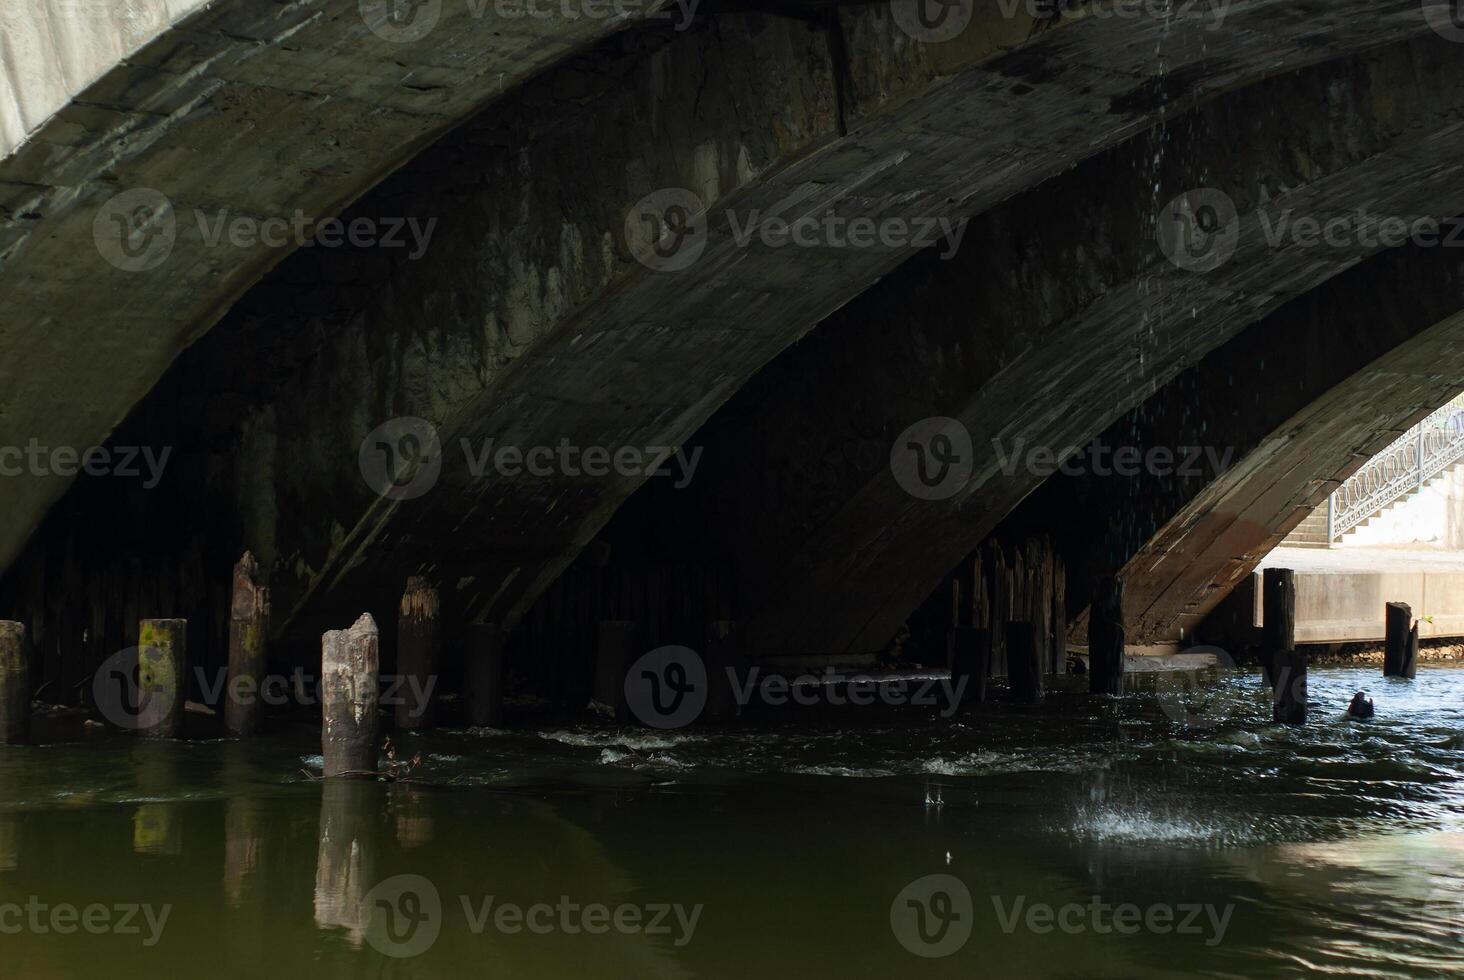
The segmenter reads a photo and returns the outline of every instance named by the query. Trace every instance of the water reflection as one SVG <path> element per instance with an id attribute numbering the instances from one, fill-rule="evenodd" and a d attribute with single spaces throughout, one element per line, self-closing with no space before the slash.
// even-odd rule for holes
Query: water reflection
<path id="1" fill-rule="evenodd" d="M 179 780 L 178 763 L 175 757 L 175 746 L 163 743 L 149 743 L 139 740 L 133 755 L 137 793 L 142 801 L 133 814 L 133 849 L 137 854 L 176 856 L 184 854 L 182 823 L 177 804 L 171 797 L 176 793 Z"/>
<path id="2" fill-rule="evenodd" d="M 365 898 L 375 883 L 376 853 L 382 794 L 377 784 L 351 780 L 330 780 L 322 785 L 314 893 L 314 915 L 316 924 L 323 929 L 343 928 L 351 945 L 360 948 L 372 915 Z"/>
<path id="3" fill-rule="evenodd" d="M 1270 725 L 1268 695 L 1253 676 L 1231 675 L 1204 694 L 1210 727 L 1187 728 L 1149 691 L 1116 701 L 1054 691 L 1048 704 L 1020 709 L 997 702 L 950 719 L 907 713 L 665 732 L 574 723 L 523 731 L 439 731 L 411 737 L 424 761 L 409 783 L 320 782 L 303 773 L 318 752 L 312 727 L 242 743 L 146 743 L 126 738 L 0 754 L 0 902 L 173 904 L 167 935 L 152 949 L 121 936 L 6 935 L 7 970 L 43 980 L 84 975 L 191 974 L 213 958 L 278 978 L 374 975 L 423 980 L 469 975 L 649 977 L 787 975 L 1168 977 L 1178 975 L 1454 974 L 1464 967 L 1464 670 L 1435 669 L 1412 684 L 1379 684 L 1369 671 L 1313 671 L 1314 722 L 1299 730 Z M 916 959 L 895 933 L 891 903 L 927 876 L 958 878 L 970 896 L 970 938 L 946 959 Z M 1194 931 L 1101 932 L 1124 904 L 1148 914 L 1203 909 Z M 1356 688 L 1368 686 L 1379 707 L 1374 720 L 1348 723 L 1339 717 Z M 1028 928 L 1032 908 L 1070 914 L 1072 930 Z M 390 932 L 373 922 L 382 897 L 397 915 Z M 428 933 L 411 927 L 427 909 L 439 910 Z M 428 884 L 406 902 L 405 881 Z"/>
<path id="4" fill-rule="evenodd" d="M 404 848 L 415 848 L 429 843 L 433 838 L 434 824 L 430 808 L 431 797 L 418 788 L 406 783 L 392 785 L 389 797 L 389 804 L 392 814 L 397 842 Z"/>
<path id="5" fill-rule="evenodd" d="M 221 786 L 238 794 L 227 797 L 224 807 L 223 824 L 224 849 L 223 890 L 229 905 L 236 908 L 241 904 L 246 882 L 258 869 L 265 840 L 264 812 L 260 798 L 250 787 L 252 773 L 244 754 L 247 750 L 237 743 L 226 746 L 220 776 Z"/>

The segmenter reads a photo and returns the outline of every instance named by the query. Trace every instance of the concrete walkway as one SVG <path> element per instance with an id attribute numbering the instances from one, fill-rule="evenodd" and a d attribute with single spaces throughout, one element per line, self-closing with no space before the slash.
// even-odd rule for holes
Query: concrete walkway
<path id="1" fill-rule="evenodd" d="M 1297 590 L 1296 640 L 1300 643 L 1333 643 L 1382 640 L 1384 636 L 1384 605 L 1390 601 L 1407 602 L 1420 622 L 1421 636 L 1464 636 L 1464 552 L 1424 548 L 1368 547 L 1317 549 L 1278 547 L 1262 561 L 1260 568 L 1291 568 L 1296 572 Z M 1256 588 L 1255 624 L 1261 624 L 1260 589 Z"/>
<path id="2" fill-rule="evenodd" d="M 1421 571 L 1464 572 L 1464 551 L 1452 551 L 1430 548 L 1373 547 L 1301 548 L 1283 546 L 1275 549 L 1260 563 L 1259 568 L 1276 567 L 1291 568 L 1299 572 L 1329 572 Z"/>

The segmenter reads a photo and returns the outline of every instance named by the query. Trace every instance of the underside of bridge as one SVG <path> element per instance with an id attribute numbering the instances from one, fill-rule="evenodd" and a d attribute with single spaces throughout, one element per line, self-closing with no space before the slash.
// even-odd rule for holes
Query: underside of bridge
<path id="1" fill-rule="evenodd" d="M 272 655 L 283 664 L 315 663 L 321 632 L 374 612 L 387 656 L 406 579 L 423 574 L 441 590 L 450 664 L 461 665 L 468 623 L 505 627 L 517 672 L 567 700 L 584 695 L 602 621 L 636 621 L 638 643 L 701 646 L 733 629 L 750 658 L 943 656 L 925 637 L 962 618 L 984 548 L 1034 548 L 1055 598 L 1047 633 L 1082 637 L 1097 583 L 1122 577 L 1131 642 L 1184 642 L 1273 546 L 1369 454 L 1464 388 L 1464 236 L 1449 237 L 1464 209 L 1464 50 L 1414 2 L 1230 3 L 1221 32 L 1210 9 L 1118 19 L 1090 5 L 976 5 L 967 29 L 936 44 L 911 32 L 898 4 L 704 4 L 691 20 L 668 3 L 637 18 L 502 21 L 447 3 L 430 37 L 354 2 L 159 4 L 146 23 L 90 32 L 41 9 L 4 15 L 22 53 L 84 34 L 87 57 L 30 78 L 0 116 L 1 446 L 102 447 L 141 470 L 133 480 L 54 465 L 0 480 L 0 616 L 30 624 L 41 679 L 65 698 L 149 616 L 185 617 L 202 663 L 225 657 L 231 566 L 246 548 L 260 560 L 273 594 Z M 1430 242 L 1393 225 L 1442 229 Z M 337 248 L 315 234 L 338 220 Z M 1101 465 L 1104 451 L 1142 465 Z"/>

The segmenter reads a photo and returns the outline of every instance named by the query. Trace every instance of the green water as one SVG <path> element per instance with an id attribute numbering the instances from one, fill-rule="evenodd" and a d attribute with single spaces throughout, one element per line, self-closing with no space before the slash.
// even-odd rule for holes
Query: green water
<path id="1" fill-rule="evenodd" d="M 425 759 L 408 784 L 321 784 L 315 732 L 304 726 L 251 742 L 151 742 L 121 735 L 0 751 L 0 975 L 7 977 L 511 977 L 1436 976 L 1464 974 L 1464 671 L 1431 668 L 1413 682 L 1384 682 L 1368 669 L 1313 670 L 1311 724 L 1293 731 L 1265 724 L 1269 704 L 1255 676 L 1231 675 L 1192 703 L 1143 692 L 1118 700 L 1059 693 L 1038 709 L 996 705 L 946 718 L 931 710 L 821 712 L 676 735 L 578 723 L 513 732 L 448 730 L 402 740 Z M 1360 724 L 1339 717 L 1357 687 L 1377 698 L 1378 718 Z M 1180 724 L 1185 703 L 1202 728 Z"/>

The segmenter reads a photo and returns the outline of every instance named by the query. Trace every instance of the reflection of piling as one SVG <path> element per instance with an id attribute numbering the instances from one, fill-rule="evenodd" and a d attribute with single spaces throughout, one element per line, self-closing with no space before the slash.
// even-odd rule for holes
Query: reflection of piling
<path id="1" fill-rule="evenodd" d="M 26 634 L 25 626 L 19 622 L 0 621 L 0 744 L 18 744 L 28 742 L 30 733 L 30 691 Z"/>
<path id="2" fill-rule="evenodd" d="M 234 567 L 229 630 L 229 657 L 224 709 L 226 731 L 237 736 L 251 736 L 258 728 L 262 705 L 259 689 L 266 667 L 266 640 L 270 607 L 268 589 L 262 585 L 258 567 L 252 553 L 246 552 Z"/>
<path id="3" fill-rule="evenodd" d="M 12 815 L 0 812 L 0 871 L 13 871 L 19 867 L 20 846 L 19 835 L 19 821 Z"/>
<path id="4" fill-rule="evenodd" d="M 133 752 L 138 795 L 153 800 L 137 807 L 133 815 L 133 849 L 136 854 L 178 856 L 184 852 L 181 820 L 178 803 L 169 797 L 176 796 L 178 782 L 173 747 L 160 744 L 142 743 Z"/>
<path id="5" fill-rule="evenodd" d="M 370 922 L 371 910 L 365 907 L 365 898 L 373 885 L 378 797 L 372 785 L 352 782 L 328 782 L 323 786 L 313 904 L 315 921 L 321 928 L 344 928 L 352 945 L 360 946 Z"/>
<path id="6" fill-rule="evenodd" d="M 1387 602 L 1385 610 L 1386 641 L 1384 661 L 1384 675 L 1406 678 L 1415 678 L 1419 644 L 1419 629 L 1412 616 L 1411 608 L 1408 604 L 1399 602 Z"/>
<path id="7" fill-rule="evenodd" d="M 396 840 L 404 848 L 414 848 L 431 842 L 433 838 L 434 822 L 431 812 L 429 798 L 419 790 L 401 782 L 392 786 L 391 794 Z"/>
<path id="8" fill-rule="evenodd" d="M 952 634 L 950 660 L 952 690 L 959 692 L 957 708 L 962 704 L 979 703 L 985 700 L 991 653 L 991 635 L 989 630 L 965 626 L 956 626 Z"/>
<path id="9" fill-rule="evenodd" d="M 503 691 L 505 680 L 505 632 L 496 624 L 475 624 L 468 627 L 465 674 L 467 699 L 470 723 L 476 727 L 501 727 L 503 723 Z"/>
<path id="10" fill-rule="evenodd" d="M 369 614 L 363 614 L 350 629 L 326 632 L 322 639 L 322 708 L 323 716 L 322 749 L 325 776 L 375 775 L 378 761 L 378 738 L 379 658 L 377 625 Z"/>
<path id="11" fill-rule="evenodd" d="M 1277 651 L 1272 655 L 1271 670 L 1274 680 L 1273 703 L 1273 720 L 1278 723 L 1289 724 L 1304 724 L 1307 718 L 1308 693 L 1307 686 L 1307 661 L 1305 651 L 1291 650 Z"/>
<path id="12" fill-rule="evenodd" d="M 1029 622 L 1012 620 L 1007 623 L 1006 632 L 1009 686 L 1014 700 L 1034 703 L 1043 697 L 1043 673 L 1035 627 Z"/>
<path id="13" fill-rule="evenodd" d="M 636 623 L 632 621 L 607 621 L 599 622 L 594 693 L 594 700 L 609 709 L 617 721 L 628 721 L 629 715 L 625 692 L 625 681 L 632 661 L 635 648 Z"/>
<path id="14" fill-rule="evenodd" d="M 139 629 L 138 660 L 139 710 L 144 712 L 148 723 L 141 726 L 140 732 L 151 737 L 170 738 L 177 735 L 182 723 L 186 693 L 187 655 L 186 637 L 187 621 L 182 619 L 146 619 L 141 621 Z"/>
<path id="15" fill-rule="evenodd" d="M 407 730 L 430 728 L 433 720 L 433 703 L 441 649 L 439 592 L 422 575 L 410 577 L 400 603 L 397 658 L 398 696 L 394 717 L 396 729 Z"/>
<path id="16" fill-rule="evenodd" d="M 224 857 L 223 888 L 230 907 L 238 907 L 241 903 L 245 881 L 258 867 L 263 837 L 263 821 L 259 802 L 251 797 L 234 797 L 227 802 L 224 819 Z"/>
<path id="17" fill-rule="evenodd" d="M 1089 613 L 1089 689 L 1091 693 L 1100 694 L 1121 695 L 1123 690 L 1125 663 L 1126 631 L 1123 612 L 1124 592 L 1123 581 L 1114 575 L 1099 582 Z"/>

